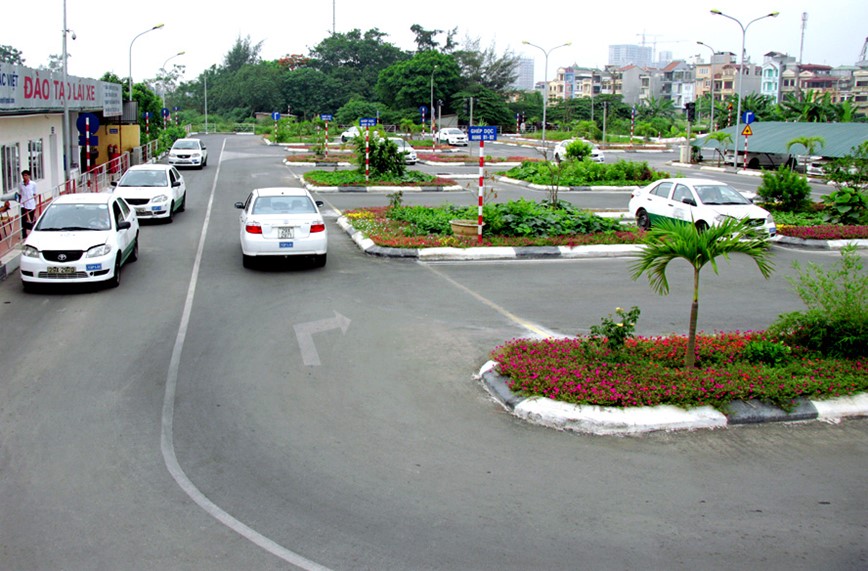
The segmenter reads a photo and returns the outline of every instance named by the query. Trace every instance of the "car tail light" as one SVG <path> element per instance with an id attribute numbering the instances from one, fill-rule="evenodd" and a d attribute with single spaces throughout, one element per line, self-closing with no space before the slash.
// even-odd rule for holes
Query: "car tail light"
<path id="1" fill-rule="evenodd" d="M 245 229 L 246 232 L 252 234 L 262 234 L 262 228 L 260 224 L 255 222 L 250 223 L 246 224 Z"/>
<path id="2" fill-rule="evenodd" d="M 318 223 L 316 224 L 312 224 L 310 228 L 310 233 L 314 233 L 321 232 L 325 231 L 325 225 L 322 223 Z"/>

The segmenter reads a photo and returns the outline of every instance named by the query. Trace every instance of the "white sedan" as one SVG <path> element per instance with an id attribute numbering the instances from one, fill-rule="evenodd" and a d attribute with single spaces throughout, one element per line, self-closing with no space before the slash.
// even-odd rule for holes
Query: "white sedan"
<path id="1" fill-rule="evenodd" d="M 325 266 L 327 258 L 327 230 L 322 216 L 318 208 L 323 202 L 314 200 L 306 189 L 284 187 L 254 189 L 243 202 L 236 202 L 235 207 L 242 210 L 240 217 L 240 240 L 244 267 L 250 267 L 255 259 L 303 256 L 313 258 L 318 267 Z"/>
<path id="2" fill-rule="evenodd" d="M 445 128 L 438 131 L 436 135 L 437 142 L 442 144 L 445 143 L 455 146 L 468 146 L 468 140 L 466 134 L 461 129 L 455 128 Z"/>
<path id="3" fill-rule="evenodd" d="M 137 260 L 139 241 L 139 224 L 135 213 L 120 196 L 109 193 L 81 193 L 58 196 L 49 204 L 24 242 L 20 260 L 20 274 L 24 290 L 30 290 L 38 284 L 105 282 L 114 287 L 120 284 L 122 265 Z"/>
<path id="4" fill-rule="evenodd" d="M 605 161 L 605 156 L 604 152 L 591 142 L 583 139 L 569 139 L 558 142 L 553 152 L 553 157 L 556 162 L 560 162 L 567 159 L 567 146 L 575 141 L 579 141 L 583 142 L 591 147 L 591 152 L 589 157 L 593 162 L 602 163 Z"/>
<path id="5" fill-rule="evenodd" d="M 201 139 L 191 138 L 182 138 L 175 141 L 170 150 L 168 156 L 168 164 L 175 166 L 188 166 L 202 168 L 207 165 L 208 155 L 207 147 Z"/>
<path id="6" fill-rule="evenodd" d="M 118 182 L 111 182 L 116 194 L 123 197 L 136 211 L 138 217 L 142 219 L 163 219 L 171 223 L 174 218 L 175 213 L 184 211 L 186 206 L 186 185 L 183 177 L 176 168 L 169 165 L 159 164 L 142 164 L 130 167 Z"/>
<path id="7" fill-rule="evenodd" d="M 406 164 L 415 165 L 418 159 L 415 149 L 404 139 L 400 137 L 389 137 L 388 140 L 393 142 L 398 148 L 398 150 L 404 157 Z"/>
<path id="8" fill-rule="evenodd" d="M 639 228 L 650 229 L 655 221 L 666 218 L 693 223 L 700 231 L 711 226 L 719 225 L 726 218 L 747 219 L 756 227 L 764 229 L 770 236 L 776 235 L 776 226 L 772 216 L 769 212 L 751 202 L 735 189 L 725 183 L 709 179 L 689 178 L 672 178 L 659 180 L 641 189 L 633 191 L 628 207 L 631 214 L 635 216 Z"/>

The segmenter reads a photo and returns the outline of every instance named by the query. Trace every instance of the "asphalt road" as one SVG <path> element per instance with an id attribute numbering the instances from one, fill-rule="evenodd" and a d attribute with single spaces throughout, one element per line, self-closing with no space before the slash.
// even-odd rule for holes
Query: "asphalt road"
<path id="1" fill-rule="evenodd" d="M 628 438 L 586 437 L 527 425 L 497 406 L 473 377 L 496 345 L 527 334 L 529 324 L 568 334 L 584 332 L 616 307 L 640 306 L 639 335 L 687 331 L 690 279 L 686 266 L 671 268 L 672 294 L 661 298 L 628 276 L 626 259 L 428 264 L 364 256 L 329 217 L 329 264 L 321 270 L 292 264 L 256 271 L 242 269 L 234 204 L 252 187 L 298 183 L 278 151 L 255 138 L 211 136 L 209 168 L 187 172 L 188 208 L 173 224 L 144 226 L 139 261 L 127 268 L 121 288 L 103 291 L 73 290 L 25 295 L 15 275 L 0 285 L 0 316 L 7 332 L 0 350 L 0 569 L 718 569 L 864 569 L 868 564 L 868 484 L 865 479 L 868 421 L 759 426 Z M 767 281 L 748 262 L 737 258 L 703 274 L 700 328 L 707 331 L 764 328 L 781 312 L 802 307 L 786 281 L 794 259 L 828 265 L 838 255 L 775 249 L 777 272 Z M 330 215 L 381 195 L 321 194 Z"/>

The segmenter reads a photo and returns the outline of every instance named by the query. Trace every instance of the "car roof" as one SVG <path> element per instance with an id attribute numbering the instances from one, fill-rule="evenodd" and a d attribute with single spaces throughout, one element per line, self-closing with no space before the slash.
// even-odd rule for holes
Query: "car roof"
<path id="1" fill-rule="evenodd" d="M 156 163 L 147 163 L 145 164 L 133 165 L 127 170 L 140 170 L 145 171 L 158 170 L 167 171 L 175 168 L 171 165 Z"/>
<path id="2" fill-rule="evenodd" d="M 305 188 L 291 187 L 267 187 L 263 188 L 254 189 L 253 193 L 258 196 L 309 196 L 309 192 Z"/>
<path id="3" fill-rule="evenodd" d="M 720 185 L 731 186 L 728 184 L 714 179 L 698 178 L 668 178 L 655 181 L 650 184 L 656 185 L 662 182 L 670 182 L 686 184 L 697 186 L 713 184 L 714 185 Z"/>
<path id="4" fill-rule="evenodd" d="M 197 142 L 201 142 L 201 139 L 188 137 L 186 138 L 182 138 L 176 139 L 175 143 L 176 142 L 183 141 L 190 141 Z"/>
<path id="5" fill-rule="evenodd" d="M 113 195 L 110 193 L 77 193 L 60 195 L 52 200 L 52 204 L 107 204 L 113 199 Z"/>

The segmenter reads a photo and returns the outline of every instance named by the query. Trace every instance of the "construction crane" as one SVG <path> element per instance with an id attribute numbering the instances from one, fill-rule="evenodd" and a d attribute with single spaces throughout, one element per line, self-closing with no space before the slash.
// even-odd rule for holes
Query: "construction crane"
<path id="1" fill-rule="evenodd" d="M 866 37 L 861 50 L 860 55 L 856 64 L 859 68 L 868 68 L 868 37 Z"/>

